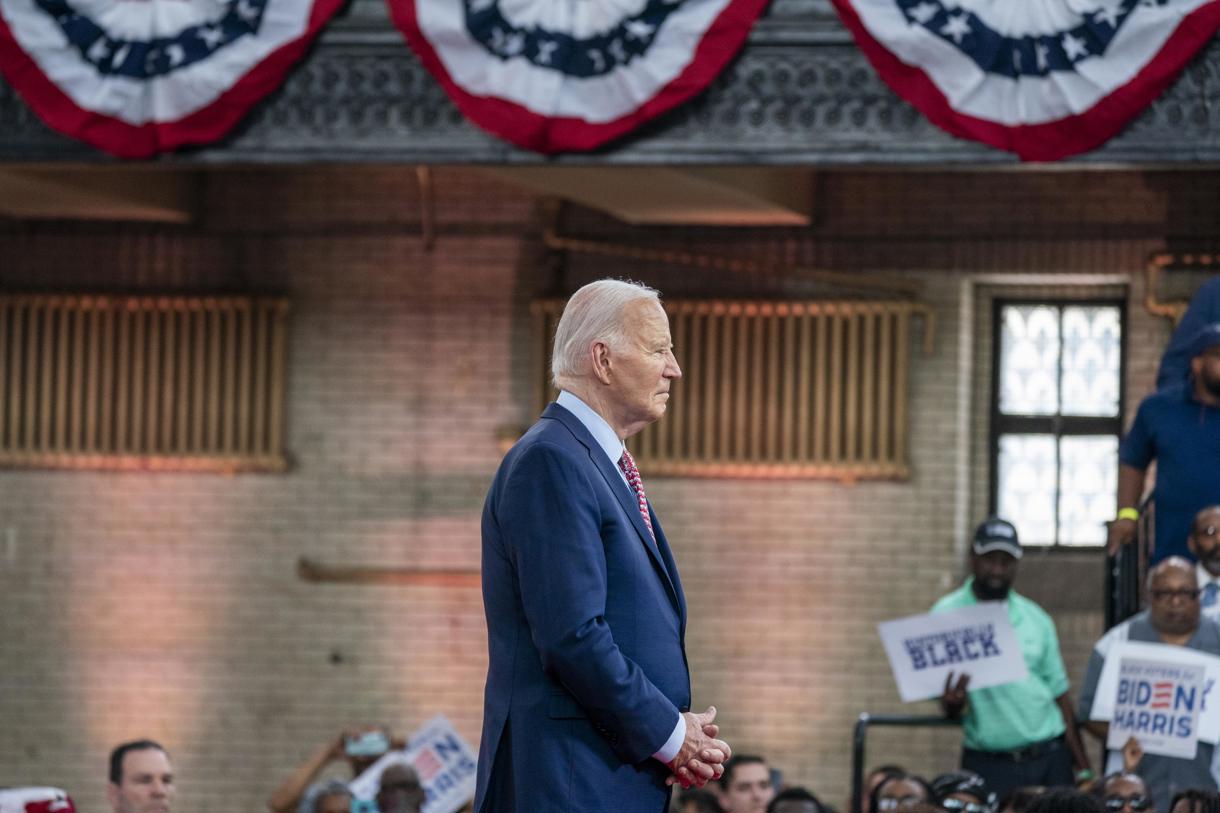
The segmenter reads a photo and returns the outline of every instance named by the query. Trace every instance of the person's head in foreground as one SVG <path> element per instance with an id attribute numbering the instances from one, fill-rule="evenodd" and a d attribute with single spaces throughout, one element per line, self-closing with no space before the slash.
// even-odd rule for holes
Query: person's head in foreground
<path id="1" fill-rule="evenodd" d="M 824 813 L 824 808 L 820 801 L 809 791 L 802 787 L 790 787 L 776 794 L 766 809 L 766 813 Z"/>
<path id="2" fill-rule="evenodd" d="M 426 796 L 416 772 L 412 767 L 404 763 L 394 763 L 387 766 L 381 774 L 379 788 L 376 798 L 378 813 L 418 813 L 425 800 Z"/>
<path id="3" fill-rule="evenodd" d="M 1100 799 L 1093 795 L 1075 789 L 1063 788 L 1051 788 L 1035 799 L 1027 809 L 1027 813 L 1104 813 L 1105 809 Z"/>
<path id="4" fill-rule="evenodd" d="M 889 813 L 893 811 L 904 813 L 918 805 L 925 805 L 933 803 L 933 793 L 927 782 L 921 777 L 906 772 L 885 778 L 875 787 L 871 796 L 871 810 L 875 813 Z"/>
<path id="5" fill-rule="evenodd" d="M 865 778 L 861 790 L 861 813 L 871 813 L 871 805 L 873 793 L 876 788 L 881 782 L 890 777 L 905 774 L 906 770 L 901 766 L 894 764 L 885 764 L 874 768 Z"/>
<path id="6" fill-rule="evenodd" d="M 109 780 L 107 788 L 107 796 L 114 813 L 169 813 L 175 792 L 173 767 L 168 754 L 162 746 L 151 740 L 137 740 L 119 745 L 111 753 L 109 763 Z"/>
<path id="7" fill-rule="evenodd" d="M 747 754 L 733 756 L 726 764 L 723 776 L 716 785 L 719 793 L 721 806 L 726 813 L 765 813 L 767 806 L 775 795 L 775 789 L 771 780 L 770 769 L 762 756 Z"/>
<path id="8" fill-rule="evenodd" d="M 990 791 L 984 779 L 974 772 L 962 770 L 939 775 L 931 784 L 936 804 L 949 813 L 995 813 L 995 794 Z"/>
<path id="9" fill-rule="evenodd" d="M 1149 789 L 1142 777 L 1133 773 L 1117 773 L 1106 776 L 1099 791 L 1107 813 L 1143 813 L 1152 809 L 1153 803 Z"/>
<path id="10" fill-rule="evenodd" d="M 1215 791 L 1202 789 L 1193 789 L 1176 793 L 1171 803 L 1169 813 L 1220 813 L 1220 794 Z"/>
<path id="11" fill-rule="evenodd" d="M 677 801 L 677 813 L 724 813 L 714 792 L 705 789 L 691 788 L 682 791 L 679 795 Z"/>
<path id="12" fill-rule="evenodd" d="M 347 783 L 337 779 L 332 779 L 317 784 L 309 788 L 299 807 L 300 813 L 351 813 L 352 794 L 348 787 Z"/>
<path id="13" fill-rule="evenodd" d="M 1027 813 L 1031 804 L 1048 789 L 1043 786 L 1023 786 L 1014 789 L 1008 793 L 1000 803 L 999 813 Z"/>

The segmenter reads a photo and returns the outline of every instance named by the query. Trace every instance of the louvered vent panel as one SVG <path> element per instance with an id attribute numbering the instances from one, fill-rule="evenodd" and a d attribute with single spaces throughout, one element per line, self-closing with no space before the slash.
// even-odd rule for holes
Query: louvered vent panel
<path id="1" fill-rule="evenodd" d="M 30 467 L 245 471 L 284 470 L 283 419 L 287 301 L 280 299 L 237 297 L 143 297 L 0 295 L 0 465 Z"/>
<path id="2" fill-rule="evenodd" d="M 926 344 L 931 338 L 931 312 L 926 306 L 908 302 L 791 302 L 665 301 L 677 357 L 685 375 L 672 391 L 666 416 L 630 442 L 630 448 L 650 475 L 781 477 L 852 479 L 906 479 L 909 475 L 907 451 L 907 384 L 912 316 L 924 317 Z M 537 391 L 540 405 L 556 397 L 549 376 L 551 342 L 564 302 L 548 300 L 535 303 Z"/>

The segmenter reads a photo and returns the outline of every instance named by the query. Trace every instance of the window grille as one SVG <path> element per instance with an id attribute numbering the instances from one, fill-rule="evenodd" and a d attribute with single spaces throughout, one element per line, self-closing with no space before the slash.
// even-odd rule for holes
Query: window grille
<path id="1" fill-rule="evenodd" d="M 0 295 L 0 465 L 17 467 L 246 471 L 277 471 L 286 468 L 283 438 L 287 301 L 279 298 L 221 297 L 127 297 L 80 295 Z"/>
<path id="2" fill-rule="evenodd" d="M 992 478 L 991 510 L 1014 522 L 1024 544 L 1070 546 L 1104 544 L 1105 524 L 1116 513 L 1117 453 L 1122 424 L 1122 356 L 1124 311 L 1122 302 L 1087 302 L 999 300 L 995 303 L 991 438 Z"/>

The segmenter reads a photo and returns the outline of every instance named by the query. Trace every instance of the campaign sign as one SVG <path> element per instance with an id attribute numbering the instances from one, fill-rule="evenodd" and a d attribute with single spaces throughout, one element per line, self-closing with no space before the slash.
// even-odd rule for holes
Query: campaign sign
<path id="1" fill-rule="evenodd" d="M 983 602 L 978 604 L 948 611 L 881 622 L 878 628 L 902 701 L 909 702 L 941 696 L 949 673 L 970 675 L 969 689 L 980 689 L 1026 679 L 1028 671 L 1004 602 Z"/>
<path id="2" fill-rule="evenodd" d="M 1119 640 L 1106 654 L 1106 658 L 1097 686 L 1089 720 L 1108 721 L 1112 719 L 1118 690 L 1120 666 L 1124 659 L 1142 659 L 1168 665 L 1199 666 L 1205 670 L 1201 690 L 1197 739 L 1213 744 L 1220 739 L 1220 699 L 1212 698 L 1212 690 L 1220 676 L 1220 658 L 1198 651 L 1179 646 Z"/>
<path id="3" fill-rule="evenodd" d="M 1132 658 L 1123 658 L 1119 666 L 1119 677 L 1113 717 L 1110 723 L 1107 747 L 1118 751 L 1132 736 L 1137 739 L 1146 753 L 1188 759 L 1195 758 L 1198 744 L 1198 725 L 1205 671 L 1203 666 L 1172 664 Z"/>
<path id="4" fill-rule="evenodd" d="M 414 768 L 427 795 L 421 813 L 454 813 L 472 799 L 475 791 L 477 762 L 475 754 L 443 715 L 438 715 L 411 735 L 408 749 L 387 753 L 350 783 L 349 787 L 357 803 L 352 806 L 353 811 L 371 807 L 367 804 L 376 798 L 382 772 L 392 764 L 405 763 Z"/>

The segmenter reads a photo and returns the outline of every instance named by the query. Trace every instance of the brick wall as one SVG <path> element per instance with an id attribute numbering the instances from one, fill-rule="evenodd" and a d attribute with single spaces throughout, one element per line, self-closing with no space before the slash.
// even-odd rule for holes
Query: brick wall
<path id="1" fill-rule="evenodd" d="M 287 437 L 295 465 L 284 477 L 0 471 L 0 784 L 45 783 L 67 787 L 84 811 L 104 811 L 104 758 L 114 742 L 143 735 L 161 739 L 176 757 L 183 811 L 255 810 L 295 764 L 351 721 L 385 721 L 404 733 L 440 711 L 477 743 L 486 655 L 480 596 L 465 587 L 316 585 L 296 578 L 297 558 L 366 565 L 478 568 L 478 512 L 507 428 L 530 422 L 528 300 L 625 271 L 674 295 L 816 296 L 830 291 L 797 271 L 737 275 L 572 256 L 558 274 L 541 249 L 537 201 L 470 170 L 437 170 L 435 248 L 424 248 L 415 171 L 383 168 L 217 170 L 202 179 L 203 218 L 191 227 L 154 229 L 128 225 L 0 224 L 0 285 L 8 290 L 265 291 L 288 294 L 292 302 Z M 659 479 L 647 481 L 681 566 L 692 615 L 688 639 L 696 704 L 715 703 L 736 749 L 767 753 L 786 774 L 840 804 L 847 795 L 851 725 L 859 711 L 902 711 L 873 629 L 878 621 L 923 610 L 962 576 L 962 536 L 987 499 L 977 440 L 987 434 L 984 396 L 975 385 L 987 355 L 986 285 L 1051 284 L 1058 273 L 1080 290 L 1130 276 L 1128 409 L 1150 385 L 1168 326 L 1140 308 L 1143 260 L 1152 250 L 1206 245 L 1217 178 L 1207 174 L 1080 173 L 983 175 L 856 172 L 820 179 L 816 224 L 808 231 L 629 229 L 588 211 L 568 212 L 563 227 L 592 237 L 781 259 L 807 267 L 912 275 L 937 313 L 934 352 L 914 354 L 910 390 L 913 479 L 903 484 Z M 870 743 L 870 761 L 901 761 L 928 772 L 951 767 L 957 755 L 953 732 L 882 732 Z M 1077 680 L 1101 616 L 1065 599 L 1059 626 L 1071 672 Z M 1035 585 L 1049 568 L 1032 558 L 1023 577 Z M 1100 564 L 1085 554 L 1073 566 L 1100 575 Z M 1169 282 L 1187 291 L 1197 279 L 1177 278 Z M 963 378 L 962 352 L 974 359 Z"/>

